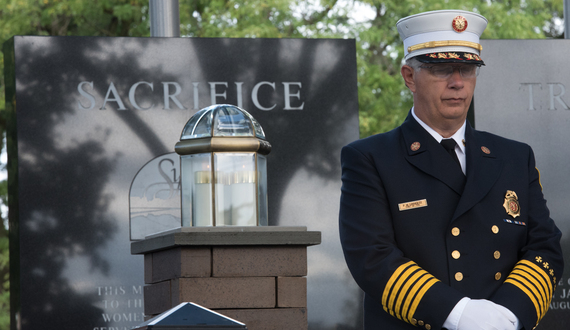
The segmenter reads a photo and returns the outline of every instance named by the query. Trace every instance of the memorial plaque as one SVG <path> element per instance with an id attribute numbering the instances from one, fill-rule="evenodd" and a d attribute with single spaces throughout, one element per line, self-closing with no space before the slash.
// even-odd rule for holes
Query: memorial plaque
<path id="1" fill-rule="evenodd" d="M 310 329 L 333 329 L 343 326 L 352 326 L 359 321 L 359 292 L 345 265 L 338 237 L 338 203 L 340 195 L 340 148 L 358 137 L 358 113 L 355 48 L 355 40 L 136 38 L 69 37 L 17 37 L 4 44 L 8 121 L 9 183 L 12 329 L 33 330 L 37 329 L 118 330 L 129 329 L 143 322 L 143 257 L 130 255 L 130 238 L 141 238 L 148 231 L 158 231 L 176 226 L 179 203 L 179 172 L 174 147 L 187 120 L 198 110 L 212 104 L 234 104 L 247 110 L 260 122 L 273 148 L 268 157 L 269 225 L 305 226 L 310 230 L 322 232 L 322 244 L 308 249 L 308 312 Z M 128 220 L 144 225 L 131 233 Z"/>
<path id="2" fill-rule="evenodd" d="M 477 83 L 474 99 L 475 127 L 479 130 L 488 131 L 509 138 L 527 143 L 533 148 L 543 189 L 552 217 L 562 232 L 562 246 L 565 257 L 565 272 L 560 280 L 549 310 L 537 329 L 560 330 L 567 329 L 570 322 L 570 223 L 568 204 L 570 197 L 569 181 L 570 173 L 570 154 L 567 140 L 570 140 L 570 94 L 566 94 L 566 86 L 570 86 L 570 66 L 567 55 L 570 51 L 570 40 L 482 40 L 483 49 L 482 56 L 486 64 L 481 70 Z"/>

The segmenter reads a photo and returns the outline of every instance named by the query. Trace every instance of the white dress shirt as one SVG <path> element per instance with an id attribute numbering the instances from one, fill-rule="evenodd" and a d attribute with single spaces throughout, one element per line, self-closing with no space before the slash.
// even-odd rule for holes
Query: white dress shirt
<path id="1" fill-rule="evenodd" d="M 463 173 L 466 174 L 466 157 L 465 140 L 465 136 L 466 120 L 463 124 L 450 138 L 454 139 L 456 143 L 455 151 L 458 157 Z M 435 140 L 439 143 L 445 138 L 442 136 L 416 116 L 413 108 L 412 108 L 412 114 L 414 118 L 426 131 L 432 135 Z"/>

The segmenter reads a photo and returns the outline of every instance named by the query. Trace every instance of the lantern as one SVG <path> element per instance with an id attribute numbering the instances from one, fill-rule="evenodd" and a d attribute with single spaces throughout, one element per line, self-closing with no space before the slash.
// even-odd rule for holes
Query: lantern
<path id="1" fill-rule="evenodd" d="M 248 112 L 235 106 L 225 104 L 211 106 L 198 111 L 185 125 L 180 140 L 175 147 L 175 151 L 180 155 L 181 173 L 181 191 L 182 227 L 199 226 L 263 226 L 268 224 L 267 199 L 267 173 L 266 156 L 271 150 L 271 144 L 265 140 L 265 135 L 261 126 Z"/>

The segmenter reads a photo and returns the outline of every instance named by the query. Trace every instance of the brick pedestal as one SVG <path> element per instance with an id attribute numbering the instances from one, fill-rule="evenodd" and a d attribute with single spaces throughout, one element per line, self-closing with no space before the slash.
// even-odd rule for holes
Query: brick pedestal
<path id="1" fill-rule="evenodd" d="M 305 227 L 190 227 L 149 237 L 142 241 L 132 242 L 131 249 L 132 254 L 145 254 L 145 265 L 144 310 L 147 317 L 153 317 L 183 302 L 193 302 L 245 323 L 249 330 L 307 329 L 307 292 L 306 288 L 307 264 L 307 246 L 321 244 L 321 232 L 308 232 Z"/>

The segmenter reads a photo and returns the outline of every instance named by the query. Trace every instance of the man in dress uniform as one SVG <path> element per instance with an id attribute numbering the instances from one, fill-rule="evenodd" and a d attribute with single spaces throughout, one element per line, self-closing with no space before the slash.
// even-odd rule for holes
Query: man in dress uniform
<path id="1" fill-rule="evenodd" d="M 466 120 L 480 66 L 484 65 L 479 40 L 488 20 L 477 14 L 454 9 L 417 14 L 400 20 L 396 25 L 404 43 L 406 64 L 401 67 L 402 76 L 413 95 L 414 105 L 404 123 L 394 130 L 351 143 L 342 150 L 342 191 L 340 211 L 340 235 L 347 264 L 354 278 L 365 293 L 364 310 L 365 328 L 387 330 L 415 328 L 461 330 L 487 329 L 508 330 L 535 328 L 546 312 L 563 269 L 563 261 L 560 243 L 561 233 L 549 216 L 532 150 L 528 145 L 473 129 Z"/>

